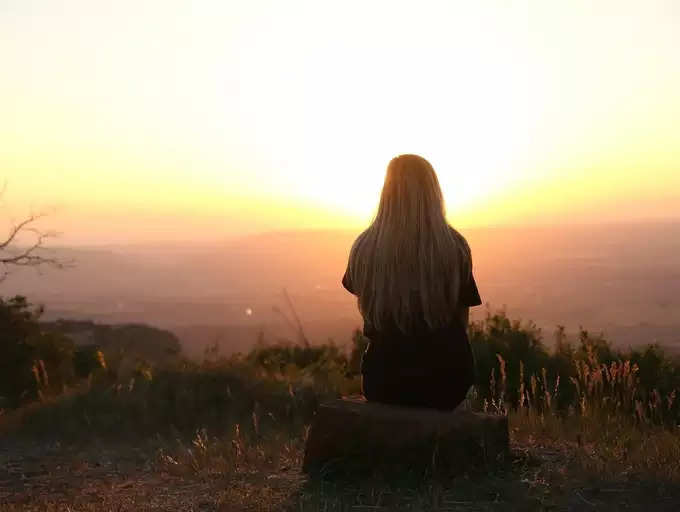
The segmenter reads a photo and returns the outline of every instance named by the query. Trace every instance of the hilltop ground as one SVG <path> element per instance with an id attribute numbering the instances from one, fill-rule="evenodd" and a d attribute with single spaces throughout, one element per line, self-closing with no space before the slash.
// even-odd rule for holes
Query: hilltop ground
<path id="1" fill-rule="evenodd" d="M 597 460 L 600 455 L 591 446 L 534 437 L 535 432 L 519 432 L 515 426 L 511 461 L 452 479 L 438 478 L 399 482 L 386 480 L 378 476 L 353 482 L 307 477 L 299 472 L 302 443 L 294 439 L 280 447 L 280 457 L 267 458 L 273 453 L 235 456 L 231 448 L 233 444 L 222 439 L 207 441 L 221 445 L 215 448 L 208 446 L 202 455 L 199 443 L 193 444 L 194 460 L 189 459 L 187 445 L 160 438 L 129 442 L 95 440 L 63 444 L 57 441 L 35 442 L 15 437 L 4 437 L 0 443 L 0 503 L 3 511 L 185 510 L 189 511 L 288 510 L 292 511 L 397 510 L 480 511 L 535 510 L 573 511 L 588 510 L 625 510 L 676 511 L 680 503 L 680 485 L 659 479 L 653 472 L 640 472 L 616 460 Z"/>
<path id="2" fill-rule="evenodd" d="M 464 406 L 509 416 L 512 451 L 508 460 L 474 468 L 455 478 L 439 473 L 434 467 L 413 471 L 384 469 L 350 477 L 328 472 L 310 478 L 300 472 L 306 432 L 320 401 L 358 391 L 357 364 L 366 341 L 357 332 L 351 354 L 331 344 L 313 346 L 306 343 L 260 344 L 247 354 L 225 358 L 209 351 L 201 364 L 179 359 L 156 366 L 150 361 L 125 374 L 126 365 L 108 366 L 103 361 L 117 353 L 115 345 L 97 355 L 86 379 L 71 378 L 71 390 L 62 393 L 53 385 L 58 374 L 34 367 L 36 380 L 33 401 L 0 413 L 0 511 L 274 510 L 303 511 L 500 511 L 515 510 L 544 511 L 619 510 L 674 511 L 680 509 L 680 404 L 675 398 L 680 385 L 680 365 L 655 346 L 640 351 L 616 352 L 603 338 L 582 332 L 577 347 L 568 343 L 558 329 L 553 350 L 546 350 L 539 330 L 496 313 L 469 327 L 480 377 Z"/>

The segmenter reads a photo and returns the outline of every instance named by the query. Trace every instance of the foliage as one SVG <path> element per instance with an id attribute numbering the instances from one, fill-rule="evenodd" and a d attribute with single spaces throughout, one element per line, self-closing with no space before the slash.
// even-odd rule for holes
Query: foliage
<path id="1" fill-rule="evenodd" d="M 680 409 L 675 398 L 680 385 L 680 362 L 671 358 L 657 345 L 649 345 L 639 349 L 620 350 L 613 347 L 601 334 L 594 335 L 583 329 L 579 331 L 576 345 L 569 342 L 562 327 L 556 328 L 554 350 L 548 350 L 543 341 L 541 330 L 531 323 L 523 324 L 519 321 L 510 321 L 503 312 L 493 314 L 489 312 L 484 320 L 471 324 L 470 338 L 476 358 L 477 374 L 476 388 L 478 396 L 492 408 L 500 411 L 519 410 L 527 407 L 535 411 L 552 411 L 564 415 L 576 412 L 582 415 L 590 414 L 596 410 L 604 414 L 625 415 L 639 423 L 654 423 L 675 426 L 680 419 Z"/>
<path id="2" fill-rule="evenodd" d="M 221 425 L 258 408 L 264 416 L 293 419 L 296 424 L 307 421 L 319 399 L 360 392 L 360 363 L 367 341 L 357 329 L 348 351 L 331 342 L 320 345 L 286 342 L 268 343 L 262 336 L 248 353 L 222 357 L 217 346 L 207 349 L 205 361 L 196 364 L 178 357 L 174 336 L 142 326 L 110 327 L 87 323 L 63 323 L 51 332 L 40 329 L 37 320 L 40 313 L 30 309 L 24 298 L 4 303 L 3 314 L 13 322 L 10 330 L 23 342 L 3 343 L 5 350 L 12 347 L 14 360 L 23 363 L 9 366 L 3 374 L 6 389 L 11 378 L 26 388 L 41 381 L 42 367 L 32 368 L 39 352 L 52 385 L 52 374 L 61 375 L 61 383 L 87 377 L 90 392 L 69 397 L 68 416 L 74 430 L 97 423 L 104 431 L 111 425 L 118 429 L 129 420 L 130 430 L 174 427 L 186 432 L 205 425 Z M 680 412 L 675 396 L 680 384 L 680 366 L 654 344 L 641 349 L 623 351 L 615 349 L 602 335 L 594 335 L 582 329 L 572 342 L 561 327 L 556 328 L 554 345 L 550 350 L 543 341 L 542 331 L 532 323 L 512 320 L 502 311 L 493 313 L 470 325 L 469 334 L 476 361 L 477 377 L 471 405 L 498 412 L 521 411 L 562 416 L 606 414 L 621 415 L 638 424 L 676 425 Z M 72 346 L 59 334 L 67 331 L 89 332 L 98 344 Z M 124 372 L 116 354 L 134 354 L 134 365 Z M 70 357 L 71 370 L 58 372 L 54 368 Z"/>
<path id="3" fill-rule="evenodd" d="M 545 344 L 541 332 L 534 324 L 511 320 L 501 311 L 470 325 L 470 336 L 477 363 L 477 382 L 468 405 L 509 416 L 513 453 L 510 461 L 481 475 L 466 475 L 455 480 L 439 481 L 433 478 L 407 482 L 385 481 L 380 475 L 347 484 L 310 479 L 306 485 L 288 493 L 297 510 L 347 510 L 353 508 L 431 510 L 470 505 L 476 510 L 552 510 L 592 503 L 605 503 L 611 496 L 598 489 L 615 492 L 618 500 L 641 504 L 680 494 L 680 438 L 677 434 L 678 410 L 674 392 L 679 382 L 678 364 L 655 345 L 629 351 L 616 350 L 604 337 L 582 330 L 570 341 L 563 328 L 556 329 L 554 346 Z M 154 366 L 151 379 L 142 368 L 127 380 L 103 379 L 82 390 L 18 410 L 20 430 L 33 441 L 39 434 L 62 440 L 112 437 L 156 443 L 154 465 L 164 473 L 199 481 L 218 481 L 227 506 L 237 497 L 250 507 L 261 496 L 261 510 L 272 509 L 271 481 L 289 474 L 291 485 L 299 485 L 295 470 L 301 463 L 307 429 L 319 401 L 358 390 L 361 355 L 367 342 L 357 330 L 347 353 L 332 343 L 317 345 L 285 343 L 268 344 L 263 338 L 246 354 L 221 358 L 217 346 L 207 351 L 203 363 L 183 362 L 162 367 Z M 84 363 L 96 366 L 96 352 L 90 352 Z"/>
<path id="4" fill-rule="evenodd" d="M 9 299 L 0 299 L 0 395 L 8 407 L 14 407 L 23 402 L 63 391 L 64 387 L 73 382 L 74 376 L 71 362 L 75 346 L 69 339 L 58 333 L 44 330 L 38 321 L 42 312 L 41 308 L 33 308 L 24 297 L 17 296 Z"/>
<path id="5" fill-rule="evenodd" d="M 84 381 L 90 384 L 97 383 L 110 386 L 133 377 L 151 379 L 156 370 L 178 365 L 181 360 L 181 349 L 179 341 L 172 333 L 143 325 L 101 325 L 93 323 L 61 320 L 56 322 L 40 322 L 42 308 L 32 306 L 25 297 L 18 296 L 6 299 L 0 298 L 0 409 L 17 407 L 22 404 L 62 393 L 70 386 L 74 386 Z"/>
<path id="6" fill-rule="evenodd" d="M 152 375 L 155 369 L 171 367 L 181 362 L 181 345 L 178 339 L 173 333 L 149 326 L 138 324 L 108 325 L 95 323 L 90 321 L 58 320 L 58 321 L 44 324 L 45 328 L 78 340 L 77 357 L 75 363 L 79 377 L 88 377 L 91 372 L 103 367 L 111 382 L 128 380 L 133 376 L 142 373 Z"/>

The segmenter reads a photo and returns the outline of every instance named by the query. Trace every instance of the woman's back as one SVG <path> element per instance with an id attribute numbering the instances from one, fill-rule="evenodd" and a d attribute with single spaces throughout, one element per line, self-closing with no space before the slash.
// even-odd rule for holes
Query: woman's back
<path id="1" fill-rule="evenodd" d="M 367 399 L 390 403 L 451 409 L 461 402 L 473 381 L 474 363 L 466 333 L 468 308 L 482 304 L 473 275 L 470 251 L 465 239 L 446 222 L 441 193 L 435 172 L 426 160 L 414 155 L 403 155 L 390 161 L 376 221 L 355 241 L 342 283 L 346 289 L 357 296 L 360 310 L 364 319 L 364 334 L 370 341 L 362 362 L 363 389 Z"/>

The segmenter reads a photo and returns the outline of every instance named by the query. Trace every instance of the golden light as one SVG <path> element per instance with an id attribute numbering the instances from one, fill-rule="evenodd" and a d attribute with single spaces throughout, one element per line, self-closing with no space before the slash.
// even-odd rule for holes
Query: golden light
<path id="1" fill-rule="evenodd" d="M 626 198 L 632 218 L 651 214 L 649 198 L 678 186 L 680 102 L 675 91 L 680 87 L 679 36 L 668 4 L 660 0 L 655 7 L 615 2 L 526 3 L 488 2 L 421 2 L 417 6 L 388 2 L 201 2 L 96 2 L 81 0 L 59 7 L 13 2 L 0 19 L 5 41 L 0 50 L 5 72 L 0 84 L 0 165 L 9 185 L 8 200 L 16 206 L 55 206 L 69 219 L 66 231 L 82 241 L 102 232 L 103 225 L 131 225 L 121 236 L 146 238 L 153 222 L 169 232 L 174 225 L 189 237 L 202 230 L 221 234 L 282 228 L 358 226 L 368 221 L 376 205 L 388 160 L 399 153 L 418 153 L 430 160 L 438 172 L 451 216 L 467 224 L 541 221 L 548 210 L 554 218 L 570 219 L 574 204 L 592 213 L 606 197 Z M 636 199 L 635 190 L 644 190 L 645 201 Z M 648 183 L 650 173 L 662 178 Z"/>

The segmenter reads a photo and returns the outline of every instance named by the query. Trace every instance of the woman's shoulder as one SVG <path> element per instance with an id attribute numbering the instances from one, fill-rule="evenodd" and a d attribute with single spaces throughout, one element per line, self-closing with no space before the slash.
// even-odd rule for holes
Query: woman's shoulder
<path id="1" fill-rule="evenodd" d="M 370 228 L 368 228 L 358 235 L 356 239 L 354 241 L 351 247 L 350 253 L 354 253 L 359 247 L 369 236 L 370 232 Z"/>
<path id="2" fill-rule="evenodd" d="M 453 238 L 464 253 L 470 255 L 471 251 L 470 247 L 465 237 L 461 233 L 451 226 L 449 225 L 450 232 Z"/>

